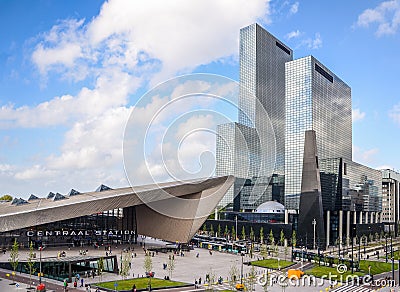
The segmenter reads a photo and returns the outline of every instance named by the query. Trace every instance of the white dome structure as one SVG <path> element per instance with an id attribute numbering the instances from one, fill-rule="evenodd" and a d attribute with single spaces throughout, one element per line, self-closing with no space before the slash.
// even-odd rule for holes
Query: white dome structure
<path id="1" fill-rule="evenodd" d="M 256 210 L 255 209 L 255 213 L 259 213 L 278 214 L 284 214 L 285 210 L 285 209 L 284 205 L 280 204 L 279 202 L 273 201 L 267 201 L 258 206 Z"/>

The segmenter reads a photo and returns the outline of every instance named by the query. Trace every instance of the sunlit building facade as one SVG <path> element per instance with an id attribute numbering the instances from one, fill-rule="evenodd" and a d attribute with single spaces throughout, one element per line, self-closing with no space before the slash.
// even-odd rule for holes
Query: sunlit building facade
<path id="1" fill-rule="evenodd" d="M 286 87 L 286 104 L 285 169 L 285 206 L 289 209 L 298 209 L 301 190 L 302 169 L 305 130 L 315 130 L 316 134 L 318 155 L 319 159 L 342 157 L 351 161 L 352 157 L 352 125 L 351 102 L 351 88 L 311 55 L 303 58 L 286 63 L 285 73 Z"/>

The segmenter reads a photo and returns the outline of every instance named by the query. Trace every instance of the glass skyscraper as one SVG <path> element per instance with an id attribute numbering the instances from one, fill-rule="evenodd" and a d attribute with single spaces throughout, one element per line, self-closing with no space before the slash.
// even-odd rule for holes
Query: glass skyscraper
<path id="1" fill-rule="evenodd" d="M 289 209 L 298 209 L 301 190 L 302 166 L 304 147 L 304 134 L 306 130 L 315 130 L 316 134 L 318 154 L 319 159 L 342 157 L 351 161 L 352 157 L 352 124 L 351 101 L 351 88 L 312 56 L 308 56 L 293 61 L 287 62 L 285 68 L 286 111 L 285 162 L 285 206 Z"/>
<path id="2" fill-rule="evenodd" d="M 239 123 L 233 123 L 221 125 L 217 128 L 217 162 L 216 175 L 222 175 L 231 174 L 238 178 L 237 182 L 226 195 L 220 204 L 222 206 L 232 203 L 234 198 L 240 194 L 240 209 L 253 210 L 260 204 L 268 200 L 272 200 L 272 195 L 277 192 L 276 197 L 279 197 L 279 189 L 282 189 L 282 184 L 284 172 L 285 142 L 285 63 L 293 59 L 293 51 L 256 23 L 240 29 L 240 53 L 239 118 Z M 277 191 L 271 188 L 267 189 L 272 176 L 272 182 L 279 181 L 279 187 Z"/>
<path id="3" fill-rule="evenodd" d="M 240 81 L 239 108 L 245 111 L 239 111 L 239 123 L 252 127 L 260 127 L 260 125 L 266 123 L 266 117 L 258 107 L 254 98 L 255 96 L 267 113 L 275 133 L 276 154 L 274 173 L 284 175 L 285 157 L 285 63 L 294 59 L 292 50 L 256 23 L 240 30 Z M 251 117 L 246 116 L 245 113 Z"/>

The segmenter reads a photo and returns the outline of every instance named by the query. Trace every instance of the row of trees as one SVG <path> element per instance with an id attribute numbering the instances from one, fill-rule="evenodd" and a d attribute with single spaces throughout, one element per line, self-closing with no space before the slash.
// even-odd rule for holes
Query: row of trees
<path id="1" fill-rule="evenodd" d="M 222 229 L 220 223 L 218 226 L 216 231 L 214 230 L 214 226 L 211 224 L 209 229 L 207 229 L 207 225 L 204 223 L 202 231 L 209 234 L 213 236 L 221 237 L 222 236 L 227 238 L 229 237 L 232 239 L 240 239 L 245 240 L 247 239 L 253 242 L 259 241 L 261 243 L 265 243 L 264 227 L 261 227 L 259 231 L 258 237 L 256 237 L 253 227 L 250 227 L 250 231 L 248 235 L 244 226 L 242 226 L 241 232 L 240 236 L 237 236 L 236 231 L 233 225 L 230 231 L 228 227 L 229 226 L 225 225 L 224 231 L 222 234 Z M 283 230 L 281 230 L 279 235 L 278 242 L 282 246 L 287 238 L 286 238 Z M 275 236 L 271 228 L 268 237 L 268 243 L 275 243 Z M 291 240 L 292 244 L 296 245 L 296 233 L 297 232 L 293 231 Z"/>

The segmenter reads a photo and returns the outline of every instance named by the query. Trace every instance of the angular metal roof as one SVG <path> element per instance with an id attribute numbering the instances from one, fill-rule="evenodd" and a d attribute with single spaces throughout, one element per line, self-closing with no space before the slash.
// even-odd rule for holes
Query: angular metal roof
<path id="1" fill-rule="evenodd" d="M 232 176 L 226 176 L 199 180 L 172 182 L 108 190 L 97 192 L 82 193 L 78 196 L 70 196 L 66 199 L 56 200 L 41 198 L 22 205 L 17 206 L 6 203 L 0 204 L 0 232 L 15 230 L 93 214 L 119 208 L 137 206 L 137 223 L 138 233 L 171 241 L 187 242 L 204 222 L 234 182 Z"/>

